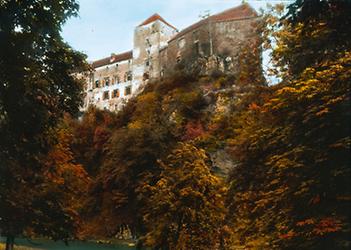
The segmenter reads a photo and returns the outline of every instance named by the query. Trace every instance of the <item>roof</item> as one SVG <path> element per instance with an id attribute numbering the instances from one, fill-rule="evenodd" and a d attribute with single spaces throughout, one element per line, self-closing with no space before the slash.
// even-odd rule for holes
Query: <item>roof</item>
<path id="1" fill-rule="evenodd" d="M 170 27 L 176 30 L 178 29 L 174 27 L 174 26 L 169 23 L 158 14 L 156 12 L 155 14 L 151 16 L 142 23 L 138 27 L 146 25 L 158 20 L 161 21 Z"/>
<path id="2" fill-rule="evenodd" d="M 96 68 L 110 64 L 122 61 L 132 59 L 133 56 L 132 51 L 128 51 L 120 54 L 113 54 L 109 57 L 104 58 L 93 62 L 92 65 L 93 68 Z"/>
<path id="3" fill-rule="evenodd" d="M 249 18 L 258 17 L 257 13 L 249 4 L 245 3 L 233 8 L 232 8 L 211 16 L 196 23 L 184 29 L 180 32 L 175 35 L 170 41 L 171 41 L 180 37 L 191 31 L 192 31 L 198 28 L 204 24 L 209 22 L 210 21 L 216 22 L 231 21 L 244 19 Z"/>

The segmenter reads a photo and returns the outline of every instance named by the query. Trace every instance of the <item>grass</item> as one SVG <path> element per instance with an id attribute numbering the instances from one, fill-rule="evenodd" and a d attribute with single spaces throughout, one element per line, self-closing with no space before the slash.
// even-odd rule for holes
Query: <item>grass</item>
<path id="1" fill-rule="evenodd" d="M 14 250 L 40 250 L 40 248 L 34 248 L 22 246 L 19 246 L 15 245 L 14 248 Z M 0 248 L 1 250 L 5 249 L 5 244 L 1 243 L 0 244 Z"/>

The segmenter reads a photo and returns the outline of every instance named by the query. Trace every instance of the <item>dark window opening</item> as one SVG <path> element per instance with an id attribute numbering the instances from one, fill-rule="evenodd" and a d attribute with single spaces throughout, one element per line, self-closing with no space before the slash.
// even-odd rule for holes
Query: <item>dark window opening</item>
<path id="1" fill-rule="evenodd" d="M 109 99 L 109 92 L 107 91 L 106 90 L 103 94 L 103 100 Z"/>
<path id="2" fill-rule="evenodd" d="M 127 96 L 131 94 L 131 86 L 129 86 L 125 88 L 125 92 L 124 95 Z"/>
<path id="3" fill-rule="evenodd" d="M 131 71 L 128 71 L 127 74 L 127 80 L 130 81 L 132 80 L 132 75 Z"/>
<path id="4" fill-rule="evenodd" d="M 181 56 L 177 56 L 176 61 L 178 63 L 182 62 L 181 61 Z"/>
<path id="5" fill-rule="evenodd" d="M 116 84 L 120 83 L 120 78 L 117 74 L 115 77 L 114 75 L 115 83 Z"/>
<path id="6" fill-rule="evenodd" d="M 200 55 L 200 47 L 199 42 L 195 42 L 194 45 L 194 54 L 196 55 Z"/>
<path id="7" fill-rule="evenodd" d="M 115 89 L 115 91 L 114 89 L 112 94 L 113 98 L 117 98 L 121 95 L 120 94 L 118 89 Z"/>
<path id="8" fill-rule="evenodd" d="M 149 78 L 149 73 L 147 72 L 146 71 L 143 75 L 143 81 L 150 79 Z"/>
<path id="9" fill-rule="evenodd" d="M 193 34 L 193 41 L 196 42 L 199 40 L 199 31 L 194 31 Z"/>
<path id="10" fill-rule="evenodd" d="M 105 86 L 109 86 L 109 81 L 110 81 L 109 77 L 107 77 L 103 80 L 105 80 Z"/>

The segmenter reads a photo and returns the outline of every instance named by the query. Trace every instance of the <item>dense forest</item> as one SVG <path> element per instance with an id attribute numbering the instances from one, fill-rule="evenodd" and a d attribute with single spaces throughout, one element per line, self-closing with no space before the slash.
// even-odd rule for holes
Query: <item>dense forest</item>
<path id="1" fill-rule="evenodd" d="M 229 75 L 214 71 L 207 76 L 187 73 L 180 67 L 170 76 L 149 83 L 139 95 L 132 99 L 117 114 L 92 107 L 82 115 L 78 115 L 82 85 L 71 72 L 88 68 L 82 54 L 76 52 L 63 42 L 59 34 L 60 26 L 70 16 L 77 14 L 78 6 L 71 0 L 47 1 L 54 15 L 41 12 L 43 5 L 32 8 L 23 1 L 5 1 L 0 8 L 0 47 L 5 49 L 0 59 L 0 233 L 7 238 L 7 249 L 12 249 L 14 237 L 21 236 L 31 237 L 44 236 L 54 240 L 123 238 L 126 231 L 138 239 L 138 246 L 156 249 L 205 249 L 347 249 L 351 247 L 350 230 L 351 192 L 350 183 L 350 141 L 351 21 L 351 2 L 347 0 L 297 0 L 286 7 L 275 5 L 262 16 L 259 43 L 242 48 L 238 70 Z M 271 51 L 271 65 L 269 73 L 278 83 L 268 85 L 262 69 L 262 50 Z M 39 13 L 36 19 L 30 13 Z M 19 8 L 23 10 L 22 16 L 18 14 Z M 22 32 L 15 31 L 20 25 Z"/>

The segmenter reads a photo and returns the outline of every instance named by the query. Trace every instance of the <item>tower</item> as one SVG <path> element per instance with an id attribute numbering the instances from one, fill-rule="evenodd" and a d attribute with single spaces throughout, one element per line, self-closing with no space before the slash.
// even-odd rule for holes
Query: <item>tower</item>
<path id="1" fill-rule="evenodd" d="M 133 92 L 137 90 L 141 85 L 151 79 L 160 77 L 162 70 L 160 67 L 160 49 L 167 47 L 168 43 L 167 42 L 177 33 L 177 29 L 167 22 L 158 14 L 154 14 L 138 26 L 135 29 L 134 33 L 133 56 Z"/>

